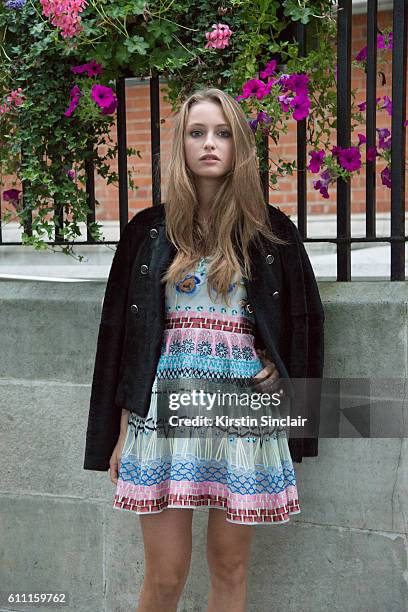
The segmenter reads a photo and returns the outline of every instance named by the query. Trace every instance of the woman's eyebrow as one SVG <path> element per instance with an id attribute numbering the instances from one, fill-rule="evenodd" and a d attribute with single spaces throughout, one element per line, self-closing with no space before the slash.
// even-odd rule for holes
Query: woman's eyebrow
<path id="1" fill-rule="evenodd" d="M 191 124 L 187 127 L 197 126 L 206 127 L 206 125 L 202 123 L 198 123 L 196 122 Z M 223 127 L 221 126 L 229 127 L 228 124 L 224 123 L 222 123 L 215 126 L 216 127 Z"/>

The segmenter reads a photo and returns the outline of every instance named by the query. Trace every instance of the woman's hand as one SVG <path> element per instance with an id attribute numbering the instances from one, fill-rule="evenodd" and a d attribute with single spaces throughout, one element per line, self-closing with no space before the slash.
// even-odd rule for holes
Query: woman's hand
<path id="1" fill-rule="evenodd" d="M 264 367 L 253 378 L 254 382 L 253 384 L 259 392 L 272 393 L 276 389 L 277 383 L 280 377 L 277 369 L 275 364 L 266 356 L 266 351 L 264 350 L 257 349 L 256 352 Z"/>
<path id="2" fill-rule="evenodd" d="M 112 482 L 116 485 L 117 483 L 119 471 L 119 466 L 126 437 L 126 432 L 121 432 L 109 462 L 110 468 L 109 467 L 110 478 Z"/>

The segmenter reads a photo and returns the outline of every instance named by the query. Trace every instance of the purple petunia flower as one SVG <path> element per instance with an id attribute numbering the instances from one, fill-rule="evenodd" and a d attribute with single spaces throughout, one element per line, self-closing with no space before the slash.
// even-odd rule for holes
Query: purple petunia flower
<path id="1" fill-rule="evenodd" d="M 308 88 L 309 78 L 307 74 L 301 73 L 295 73 L 297 74 L 292 74 L 286 82 L 286 86 L 290 88 L 295 94 L 300 95 L 302 94 L 305 95 L 308 93 Z"/>
<path id="2" fill-rule="evenodd" d="M 102 108 L 102 114 L 106 115 L 114 113 L 116 109 L 118 104 L 117 102 L 117 98 L 115 97 L 114 97 L 110 105 L 106 107 Z"/>
<path id="3" fill-rule="evenodd" d="M 361 154 L 357 147 L 350 147 L 348 148 L 340 149 L 338 153 L 338 162 L 341 167 L 351 172 L 360 168 L 361 168 Z"/>
<path id="4" fill-rule="evenodd" d="M 367 161 L 374 161 L 378 153 L 377 152 L 377 148 L 374 146 L 370 147 L 368 147 L 366 153 L 366 157 Z"/>
<path id="5" fill-rule="evenodd" d="M 255 96 L 259 99 L 263 99 L 269 93 L 274 81 L 272 80 L 266 83 L 258 79 L 251 79 L 243 85 L 243 94 L 236 97 L 236 100 L 245 99 L 251 96 Z"/>
<path id="6" fill-rule="evenodd" d="M 115 98 L 113 91 L 110 87 L 98 84 L 94 84 L 91 89 L 91 96 L 92 98 L 100 108 L 109 108 L 112 104 Z"/>
<path id="7" fill-rule="evenodd" d="M 310 107 L 310 100 L 306 95 L 300 94 L 294 98 L 291 102 L 290 106 L 294 109 L 293 118 L 298 121 L 303 119 L 308 116 Z"/>
<path id="8" fill-rule="evenodd" d="M 307 167 L 312 173 L 316 173 L 319 172 L 324 159 L 325 153 L 324 155 L 324 150 L 319 150 L 321 151 L 313 151 L 308 154 L 311 156 L 311 160 L 308 167 Z"/>
<path id="9" fill-rule="evenodd" d="M 258 124 L 258 120 L 256 119 L 254 119 L 249 121 L 249 125 L 251 129 L 254 133 L 256 133 Z"/>
<path id="10" fill-rule="evenodd" d="M 358 133 L 358 137 L 359 141 L 358 146 L 360 146 L 365 143 L 366 143 L 366 136 L 364 134 L 360 133 Z"/>
<path id="11" fill-rule="evenodd" d="M 102 73 L 103 69 L 102 65 L 98 63 L 94 60 L 92 60 L 88 63 L 72 67 L 71 68 L 72 73 L 81 74 L 87 71 L 88 77 L 98 76 Z"/>
<path id="12" fill-rule="evenodd" d="M 382 184 L 389 188 L 391 188 L 391 174 L 390 169 L 387 165 L 381 172 L 381 176 Z"/>
<path id="13" fill-rule="evenodd" d="M 272 75 L 275 70 L 277 65 L 277 61 L 276 60 L 272 60 L 268 62 L 267 63 L 264 70 L 259 72 L 260 78 L 262 78 L 262 79 Z"/>
<path id="14" fill-rule="evenodd" d="M 74 85 L 71 90 L 70 93 L 71 100 L 68 108 L 65 112 L 64 115 L 68 117 L 71 117 L 73 112 L 78 105 L 79 104 L 79 100 L 82 94 L 80 89 L 78 85 Z"/>
<path id="15" fill-rule="evenodd" d="M 290 105 L 294 97 L 290 97 L 285 94 L 278 96 L 278 100 L 282 110 L 287 113 L 290 109 Z"/>
<path id="16" fill-rule="evenodd" d="M 13 188 L 12 189 L 6 190 L 3 193 L 3 200 L 6 201 L 17 201 L 21 192 L 22 191 L 17 189 Z"/>

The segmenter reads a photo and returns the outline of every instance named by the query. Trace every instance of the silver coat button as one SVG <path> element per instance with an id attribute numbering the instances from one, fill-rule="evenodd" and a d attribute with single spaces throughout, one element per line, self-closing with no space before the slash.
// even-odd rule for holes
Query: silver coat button
<path id="1" fill-rule="evenodd" d="M 268 264 L 272 264 L 274 261 L 274 256 L 272 254 L 268 254 L 266 257 L 266 261 Z"/>
<path id="2" fill-rule="evenodd" d="M 248 313 L 253 313 L 253 309 L 251 304 L 249 302 L 246 306 L 246 309 Z"/>
<path id="3" fill-rule="evenodd" d="M 140 269 L 141 273 L 143 274 L 147 274 L 149 269 L 148 270 L 148 266 L 145 264 L 143 264 Z"/>
<path id="4" fill-rule="evenodd" d="M 138 306 L 136 304 L 132 304 L 131 307 L 131 311 L 133 314 L 137 314 L 139 309 L 138 310 Z"/>
<path id="5" fill-rule="evenodd" d="M 283 389 L 281 388 L 279 391 L 279 395 L 282 396 L 284 393 Z"/>
<path id="6" fill-rule="evenodd" d="M 279 293 L 280 292 L 277 291 L 273 292 L 272 296 L 274 300 L 277 300 L 279 297 Z"/>
<path id="7" fill-rule="evenodd" d="M 151 238 L 156 238 L 158 236 L 158 232 L 157 229 L 153 228 L 151 229 L 150 230 L 150 234 Z"/>

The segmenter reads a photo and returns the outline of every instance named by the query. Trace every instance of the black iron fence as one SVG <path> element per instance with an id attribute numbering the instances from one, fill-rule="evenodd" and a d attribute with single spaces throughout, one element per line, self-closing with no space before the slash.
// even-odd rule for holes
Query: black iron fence
<path id="1" fill-rule="evenodd" d="M 377 236 L 376 225 L 376 161 L 367 161 L 366 172 L 366 231 L 363 237 L 351 237 L 351 181 L 337 180 L 337 237 L 307 237 L 307 194 L 306 171 L 307 160 L 306 119 L 297 122 L 297 225 L 304 242 L 336 243 L 337 247 L 337 281 L 351 281 L 351 244 L 359 242 L 366 243 L 389 242 L 391 247 L 391 262 L 390 279 L 398 281 L 405 280 L 405 243 L 408 237 L 405 233 L 405 140 L 406 94 L 408 0 L 394 0 L 393 9 L 392 95 L 391 154 L 391 228 L 389 236 Z M 351 76 L 352 0 L 338 0 L 337 42 L 337 147 L 351 147 Z M 367 4 L 367 54 L 366 83 L 367 95 L 366 118 L 366 131 L 367 147 L 376 145 L 377 16 L 378 0 L 369 0 Z M 118 101 L 117 122 L 120 232 L 128 222 L 128 187 L 126 117 L 126 77 L 122 76 L 115 82 Z M 153 73 L 150 79 L 151 143 L 152 171 L 152 204 L 157 206 L 161 201 L 159 73 Z M 86 186 L 90 211 L 87 220 L 88 224 L 95 221 L 95 188 L 93 163 L 88 161 Z M 306 52 L 306 27 L 299 23 L 295 29 L 301 55 Z M 261 175 L 265 201 L 269 201 L 269 176 L 266 170 Z M 268 156 L 268 138 L 265 137 L 262 154 L 267 162 Z M 47 244 L 70 244 L 57 234 L 54 241 Z M 95 244 L 88 229 L 86 240 L 79 244 Z M 31 233 L 31 225 L 27 222 L 26 232 Z M 105 244 L 116 244 L 117 241 L 104 241 Z M 20 243 L 5 243 L 0 240 L 0 245 Z"/>

